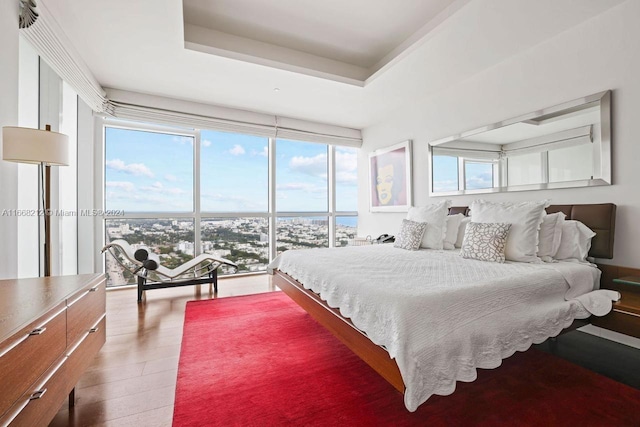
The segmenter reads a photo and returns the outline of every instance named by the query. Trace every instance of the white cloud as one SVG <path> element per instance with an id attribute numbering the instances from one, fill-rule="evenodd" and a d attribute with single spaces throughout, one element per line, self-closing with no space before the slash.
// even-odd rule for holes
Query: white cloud
<path id="1" fill-rule="evenodd" d="M 357 170 L 357 153 L 353 152 L 348 152 L 336 151 L 335 155 L 336 157 L 336 165 L 340 170 L 353 171 Z"/>
<path id="2" fill-rule="evenodd" d="M 245 154 L 246 151 L 245 150 L 241 145 L 237 144 L 235 144 L 233 148 L 229 150 L 229 153 L 236 156 Z"/>
<path id="3" fill-rule="evenodd" d="M 251 155 L 259 155 L 264 157 L 268 157 L 268 146 L 264 146 L 262 150 L 258 152 L 259 151 L 253 150 L 251 151 Z"/>
<path id="4" fill-rule="evenodd" d="M 327 177 L 327 158 L 326 154 L 319 154 L 313 157 L 296 156 L 291 159 L 288 166 L 293 170 L 309 175 L 319 177 Z"/>
<path id="5" fill-rule="evenodd" d="M 342 151 L 336 150 L 335 157 L 336 155 L 336 179 L 338 183 L 349 185 L 357 185 L 357 153 L 353 151 Z"/>
<path id="6" fill-rule="evenodd" d="M 336 180 L 338 183 L 350 185 L 357 185 L 357 173 L 353 172 L 349 172 L 339 171 L 337 172 L 336 173 Z"/>
<path id="7" fill-rule="evenodd" d="M 175 135 L 177 136 L 173 136 L 172 141 L 178 143 L 182 145 L 187 144 L 193 145 L 194 138 L 185 136 L 181 136 Z"/>
<path id="8" fill-rule="evenodd" d="M 121 189 L 127 192 L 132 192 L 135 190 L 135 186 L 133 183 L 126 181 L 107 181 L 106 183 L 106 187 L 116 189 Z"/>
<path id="9" fill-rule="evenodd" d="M 205 147 L 210 147 L 212 144 L 213 143 L 209 140 L 205 139 L 201 141 L 202 146 Z"/>
<path id="10" fill-rule="evenodd" d="M 111 193 L 106 195 L 108 199 L 121 201 L 120 206 L 127 206 L 126 210 L 157 210 L 158 206 L 160 206 L 165 209 L 172 208 L 179 210 L 183 210 L 190 206 L 190 200 L 183 198 L 174 198 L 168 197 L 164 194 L 147 192 L 145 193 Z"/>
<path id="11" fill-rule="evenodd" d="M 176 188 L 166 188 L 168 189 L 163 189 L 163 193 L 167 193 L 173 195 L 179 195 L 186 194 L 186 191 L 182 190 L 184 189 Z"/>
<path id="12" fill-rule="evenodd" d="M 242 196 L 226 195 L 218 193 L 203 193 L 203 204 L 206 204 L 212 207 L 220 207 L 221 204 L 228 204 L 238 210 L 245 210 L 250 211 L 262 208 L 264 207 L 252 200 Z M 203 206 L 203 210 L 207 210 L 207 206 Z"/>
<path id="13" fill-rule="evenodd" d="M 106 182 L 107 189 L 106 194 L 106 198 L 112 202 L 118 200 L 118 206 L 126 206 L 126 210 L 153 210 L 160 206 L 167 208 L 178 209 L 183 210 L 190 205 L 190 200 L 186 191 L 179 188 L 164 188 L 162 183 L 156 182 L 150 186 L 140 187 L 138 190 L 133 183 L 126 181 L 110 181 Z"/>
<path id="14" fill-rule="evenodd" d="M 283 184 L 277 185 L 277 190 L 303 190 L 307 189 L 311 187 L 309 184 L 297 183 L 286 183 L 288 184 Z"/>
<path id="15" fill-rule="evenodd" d="M 297 191 L 303 191 L 309 193 L 317 193 L 326 194 L 327 188 L 323 186 L 317 186 L 313 184 L 307 183 L 289 183 L 277 185 L 276 189 L 278 195 L 278 192 Z"/>
<path id="16" fill-rule="evenodd" d="M 492 173 L 482 173 L 484 174 L 479 174 L 475 176 L 468 176 L 466 179 L 466 189 L 475 189 L 490 188 L 493 186 L 492 177 Z"/>
<path id="17" fill-rule="evenodd" d="M 455 180 L 446 180 L 434 181 L 434 191 L 438 192 L 439 191 L 457 191 L 458 189 L 458 183 L 457 179 Z"/>
<path id="18" fill-rule="evenodd" d="M 178 178 L 174 175 L 169 174 L 165 174 L 164 177 L 165 180 L 170 182 L 174 182 L 178 181 Z"/>
<path id="19" fill-rule="evenodd" d="M 106 167 L 113 170 L 118 171 L 137 176 L 145 176 L 153 178 L 154 174 L 152 172 L 147 166 L 142 163 L 131 163 L 127 164 L 120 159 L 106 160 Z"/>
<path id="20" fill-rule="evenodd" d="M 147 186 L 141 187 L 141 190 L 151 193 L 160 193 L 166 195 L 175 195 L 173 196 L 179 195 L 186 194 L 186 191 L 180 188 L 175 187 L 169 188 L 165 188 L 161 182 L 154 182 L 151 186 Z"/>

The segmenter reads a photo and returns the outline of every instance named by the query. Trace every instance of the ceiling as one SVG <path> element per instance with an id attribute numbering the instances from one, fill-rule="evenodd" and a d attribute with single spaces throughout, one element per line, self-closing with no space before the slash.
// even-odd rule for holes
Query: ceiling
<path id="1" fill-rule="evenodd" d="M 103 87 L 119 89 L 297 118 L 361 129 L 377 123 L 414 101 L 437 94 L 619 4 L 622 0 L 361 0 L 183 0 L 151 0 L 38 0 L 45 4 L 85 63 Z"/>
<path id="2" fill-rule="evenodd" d="M 307 74 L 361 86 L 378 71 L 406 50 L 456 9 L 466 2 L 451 0 L 412 0 L 371 2 L 371 0 L 273 0 L 269 1 L 249 0 L 183 0 L 183 20 L 185 31 L 185 46 L 191 49 Z"/>

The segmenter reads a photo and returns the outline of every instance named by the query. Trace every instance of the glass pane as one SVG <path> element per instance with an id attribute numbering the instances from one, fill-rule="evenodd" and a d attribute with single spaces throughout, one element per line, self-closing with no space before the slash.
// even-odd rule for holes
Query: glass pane
<path id="1" fill-rule="evenodd" d="M 268 263 L 268 247 L 269 243 L 268 232 L 268 218 L 212 218 L 201 220 L 201 234 L 203 253 L 209 253 L 230 260 L 238 264 L 238 273 L 266 271 L 266 267 Z M 223 266 L 221 269 L 223 274 L 234 271 Z"/>
<path id="2" fill-rule="evenodd" d="M 105 131 L 105 201 L 107 210 L 122 210 L 126 213 L 135 212 L 189 212 L 193 210 L 193 137 L 107 127 Z"/>
<path id="3" fill-rule="evenodd" d="M 458 157 L 447 156 L 433 155 L 433 192 L 457 191 L 459 189 L 458 176 Z"/>
<path id="4" fill-rule="evenodd" d="M 277 251 L 277 255 L 289 249 L 304 249 L 322 247 L 328 247 L 328 217 L 297 217 L 293 218 L 289 217 L 285 218 L 277 218 L 277 235 L 276 239 Z"/>
<path id="5" fill-rule="evenodd" d="M 474 189 L 493 188 L 493 163 L 479 162 L 465 162 L 465 189 Z"/>
<path id="6" fill-rule="evenodd" d="M 202 131 L 201 138 L 201 209 L 205 212 L 267 212 L 268 208 L 268 138 L 238 134 L 213 131 Z"/>
<path id="7" fill-rule="evenodd" d="M 586 144 L 554 150 L 548 152 L 549 170 L 549 182 L 558 182 L 587 179 L 592 179 L 593 172 L 593 148 L 591 144 Z"/>
<path id="8" fill-rule="evenodd" d="M 349 240 L 354 239 L 357 235 L 357 226 L 358 218 L 355 216 L 344 216 L 340 217 L 336 217 L 336 230 L 335 245 L 336 247 L 347 246 Z"/>
<path id="9" fill-rule="evenodd" d="M 542 158 L 540 153 L 532 153 L 516 156 L 509 156 L 507 159 L 507 168 L 508 186 L 532 184 L 537 184 L 542 182 Z"/>
<path id="10" fill-rule="evenodd" d="M 62 88 L 62 105 L 60 127 L 60 132 L 69 136 L 69 145 L 68 166 L 58 168 L 60 188 L 59 197 L 59 207 L 65 214 L 60 219 L 60 245 L 61 275 L 78 274 L 78 229 L 77 208 L 77 119 L 78 112 L 77 103 L 77 93 L 64 81 Z M 76 213 L 67 217 L 66 213 Z"/>
<path id="11" fill-rule="evenodd" d="M 328 211 L 328 189 L 327 180 L 328 172 L 327 153 L 328 147 L 324 144 L 310 143 L 294 141 L 278 140 L 276 146 L 276 208 L 278 212 L 307 212 L 318 211 L 323 212 Z"/>
<path id="12" fill-rule="evenodd" d="M 335 154 L 336 203 L 336 211 L 358 211 L 358 206 L 357 165 L 358 149 L 349 147 L 335 147 Z"/>
<path id="13" fill-rule="evenodd" d="M 116 239 L 123 239 L 133 246 L 134 250 L 141 245 L 147 246 L 159 255 L 161 264 L 168 268 L 174 268 L 193 258 L 194 254 L 194 224 L 192 219 L 111 219 L 105 220 L 106 238 L 106 243 Z M 107 253 L 106 258 L 107 286 L 113 286 L 136 283 L 135 277 L 118 264 L 111 255 Z"/>

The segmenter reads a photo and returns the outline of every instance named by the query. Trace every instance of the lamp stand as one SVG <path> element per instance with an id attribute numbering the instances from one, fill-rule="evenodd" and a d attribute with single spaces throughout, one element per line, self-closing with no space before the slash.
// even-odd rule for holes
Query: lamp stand
<path id="1" fill-rule="evenodd" d="M 42 166 L 44 169 L 45 178 L 44 187 L 44 198 L 43 202 L 44 206 L 44 231 L 45 235 L 44 244 L 44 276 L 51 276 L 51 217 L 50 213 L 51 205 L 50 195 L 51 189 L 51 166 L 42 162 Z"/>
<path id="2" fill-rule="evenodd" d="M 45 236 L 44 243 L 44 276 L 46 277 L 51 276 L 51 210 L 51 167 L 48 163 L 42 162 L 45 177 L 44 178 L 43 188 L 44 194 L 43 204 L 44 212 L 44 232 Z M 51 131 L 51 127 L 48 123 L 45 127 L 45 131 Z"/>

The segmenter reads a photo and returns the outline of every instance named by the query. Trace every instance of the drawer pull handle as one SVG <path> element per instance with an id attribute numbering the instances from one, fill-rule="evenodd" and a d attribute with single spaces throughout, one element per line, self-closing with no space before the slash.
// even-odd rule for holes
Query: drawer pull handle
<path id="1" fill-rule="evenodd" d="M 46 393 L 47 389 L 45 388 L 43 389 L 38 390 L 31 395 L 29 399 L 30 401 L 32 400 L 36 400 L 42 398 L 45 393 Z"/>
<path id="2" fill-rule="evenodd" d="M 94 333 L 98 331 L 99 329 L 99 327 L 94 327 L 90 329 L 89 332 L 90 333 Z"/>
<path id="3" fill-rule="evenodd" d="M 41 327 L 33 330 L 29 333 L 30 336 L 39 335 L 40 335 L 45 332 L 47 328 L 45 327 Z"/>
<path id="4" fill-rule="evenodd" d="M 88 292 L 93 292 L 97 291 L 100 285 L 99 283 L 98 285 L 96 285 L 88 290 L 90 291 Z"/>

